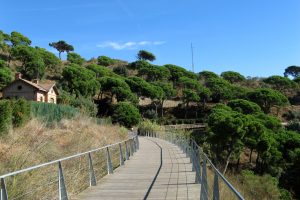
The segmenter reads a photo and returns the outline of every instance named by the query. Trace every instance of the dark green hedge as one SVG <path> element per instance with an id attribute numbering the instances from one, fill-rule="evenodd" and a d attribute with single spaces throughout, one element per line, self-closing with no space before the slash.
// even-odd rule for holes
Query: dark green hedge
<path id="1" fill-rule="evenodd" d="M 30 103 L 27 101 L 23 99 L 19 99 L 17 100 L 4 100 L 0 101 L 0 135 L 7 134 L 10 128 L 13 127 L 19 127 L 25 124 L 30 118 Z"/>
<path id="2" fill-rule="evenodd" d="M 0 136 L 6 134 L 7 134 L 12 125 L 12 111 L 10 101 L 4 100 L 2 101 L 0 101 Z"/>

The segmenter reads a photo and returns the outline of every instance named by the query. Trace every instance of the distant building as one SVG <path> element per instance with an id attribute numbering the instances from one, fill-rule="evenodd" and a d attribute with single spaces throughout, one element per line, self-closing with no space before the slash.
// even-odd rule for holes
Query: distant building
<path id="1" fill-rule="evenodd" d="M 51 103 L 55 103 L 55 105 L 57 101 L 58 91 L 56 85 L 55 87 L 55 82 L 47 80 L 42 82 L 37 80 L 29 81 L 22 78 L 22 74 L 20 73 L 16 73 L 15 76 L 15 80 L 8 85 L 2 89 L 2 98 L 7 99 L 20 98 L 22 97 L 27 100 L 34 101 Z"/>

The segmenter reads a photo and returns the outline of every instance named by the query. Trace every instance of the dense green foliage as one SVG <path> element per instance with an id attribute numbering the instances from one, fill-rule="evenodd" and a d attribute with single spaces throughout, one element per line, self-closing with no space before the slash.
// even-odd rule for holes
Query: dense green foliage
<path id="1" fill-rule="evenodd" d="M 261 112 L 261 109 L 256 103 L 242 99 L 237 99 L 229 101 L 227 105 L 233 109 L 234 110 L 240 112 L 244 114 L 253 114 Z"/>
<path id="2" fill-rule="evenodd" d="M 27 122 L 29 121 L 31 113 L 31 106 L 29 102 L 23 99 L 17 99 L 19 100 L 15 100 L 11 101 L 12 115 L 12 123 L 14 127 L 19 127 L 23 125 Z"/>
<path id="3" fill-rule="evenodd" d="M 264 88 L 261 88 L 257 89 L 248 93 L 248 99 L 258 104 L 265 113 L 269 113 L 272 106 L 282 106 L 288 104 L 288 99 L 281 93 L 275 90 Z"/>
<path id="4" fill-rule="evenodd" d="M 12 113 L 11 106 L 9 101 L 0 101 L 0 132 L 0 136 L 4 134 L 7 134 L 12 125 Z"/>
<path id="5" fill-rule="evenodd" d="M 245 77 L 239 73 L 238 72 L 230 71 L 225 71 L 227 72 L 223 72 L 221 73 L 221 77 L 223 77 L 223 78 L 231 83 L 236 83 L 241 82 L 245 80 Z"/>
<path id="6" fill-rule="evenodd" d="M 117 104 L 113 107 L 112 121 L 115 123 L 119 123 L 119 124 L 129 128 L 133 126 L 138 124 L 140 121 L 140 116 L 139 111 L 136 107 L 131 104 L 127 102 L 121 102 Z"/>
<path id="7" fill-rule="evenodd" d="M 7 67 L 0 67 L 0 89 L 1 89 L 5 86 L 11 82 L 12 78 L 11 79 L 12 75 L 11 70 Z"/>
<path id="8" fill-rule="evenodd" d="M 82 95 L 86 97 L 95 94 L 96 90 L 99 88 L 99 84 L 97 81 L 95 76 L 96 76 L 94 72 L 80 66 L 74 64 L 67 67 L 63 70 L 63 71 L 62 75 L 64 79 L 63 80 L 63 88 L 67 91 L 78 96 Z"/>
<path id="9" fill-rule="evenodd" d="M 61 40 L 57 42 L 48 43 L 50 44 L 48 45 L 56 49 L 59 53 L 59 57 L 61 60 L 61 54 L 62 52 L 66 52 L 68 53 L 72 51 L 74 51 L 74 47 L 71 45 L 62 40 Z"/>
<path id="10" fill-rule="evenodd" d="M 144 50 L 140 50 L 138 53 L 137 58 L 140 60 L 145 60 L 154 61 L 156 59 L 155 55 L 154 55 L 150 52 Z"/>
<path id="11" fill-rule="evenodd" d="M 6 100 L 0 101 L 0 135 L 7 134 L 10 128 L 13 127 L 19 127 L 25 124 L 30 118 L 30 103 L 27 101 L 23 99 L 19 99 L 17 100 Z"/>
<path id="12" fill-rule="evenodd" d="M 106 56 L 100 56 L 96 59 L 98 60 L 98 65 L 106 66 L 106 67 L 114 64 L 116 62 L 114 60 Z"/>
<path id="13" fill-rule="evenodd" d="M 291 76 L 295 78 L 296 78 L 300 77 L 300 67 L 298 66 L 290 66 L 286 68 L 284 74 L 285 77 Z"/>
<path id="14" fill-rule="evenodd" d="M 75 53 L 71 53 L 73 52 L 69 53 L 68 52 L 67 59 L 70 63 L 79 64 L 77 65 L 82 65 L 84 63 L 85 59 L 80 56 L 79 54 Z"/>

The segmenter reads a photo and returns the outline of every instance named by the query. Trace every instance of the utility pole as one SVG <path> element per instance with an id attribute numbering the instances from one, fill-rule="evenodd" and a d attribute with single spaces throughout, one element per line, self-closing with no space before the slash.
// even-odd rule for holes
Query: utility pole
<path id="1" fill-rule="evenodd" d="M 194 73 L 194 55 L 193 48 L 194 50 L 193 45 L 191 42 L 191 47 L 192 61 L 192 70 Z"/>

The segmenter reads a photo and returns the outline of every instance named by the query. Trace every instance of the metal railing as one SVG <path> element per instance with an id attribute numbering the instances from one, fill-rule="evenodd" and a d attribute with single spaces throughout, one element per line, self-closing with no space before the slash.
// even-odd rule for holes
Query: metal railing
<path id="1" fill-rule="evenodd" d="M 78 164 L 76 159 L 82 160 L 85 156 L 87 160 L 83 159 L 85 167 L 83 167 L 79 163 L 78 171 L 68 176 L 72 176 L 77 175 L 84 169 L 87 178 L 85 180 L 81 180 L 79 184 L 83 186 L 83 181 L 89 184 L 86 186 L 95 186 L 97 183 L 97 178 L 96 173 L 103 169 L 107 172 L 101 174 L 112 174 L 114 169 L 119 166 L 124 165 L 124 161 L 129 159 L 139 148 L 139 143 L 138 136 L 136 135 L 129 139 L 113 144 L 81 153 L 45 163 L 24 169 L 6 174 L 0 176 L 0 185 L 1 187 L 0 200 L 17 199 L 53 199 L 68 200 L 69 197 L 67 185 L 72 183 L 67 183 L 62 163 L 63 164 L 68 161 L 76 161 L 72 165 Z M 56 191 L 50 191 L 52 196 L 48 197 L 45 196 L 46 191 L 44 189 L 41 193 L 41 196 L 28 197 L 24 197 L 38 190 L 39 186 L 35 184 L 34 186 L 28 189 L 27 188 L 22 191 L 18 191 L 19 185 L 16 187 L 16 176 L 20 175 L 29 174 L 29 177 L 34 178 L 34 172 L 41 170 L 47 167 L 54 167 L 58 171 L 56 177 L 48 177 L 46 181 L 48 181 L 42 185 L 47 187 L 46 190 L 50 189 L 49 185 L 54 184 L 52 188 Z M 40 171 L 36 178 L 36 182 L 38 182 L 40 178 L 54 175 L 53 173 L 44 173 L 42 176 Z M 96 169 L 96 165 L 93 161 L 97 158 L 105 157 L 107 159 L 99 160 L 97 167 L 104 163 L 106 166 Z M 17 195 L 11 195 L 14 197 L 10 197 L 9 187 L 16 188 L 15 192 Z M 25 187 L 28 176 L 26 176 L 21 180 L 23 187 Z M 11 179 L 9 184 L 5 183 L 9 179 Z M 94 155 L 94 160 L 92 155 L 92 154 Z M 73 181 L 73 178 L 69 179 Z"/>
<path id="2" fill-rule="evenodd" d="M 188 155 L 192 164 L 192 169 L 196 174 L 195 179 L 195 183 L 201 184 L 200 200 L 206 200 L 211 199 L 215 200 L 224 199 L 230 199 L 234 198 L 235 199 L 244 200 L 243 196 L 236 190 L 233 186 L 215 166 L 201 148 L 193 139 L 178 135 L 170 131 L 160 133 L 158 132 L 149 132 L 141 133 L 139 134 L 148 137 L 154 137 L 162 139 L 174 144 L 180 147 L 184 153 Z M 224 197 L 220 196 L 220 181 L 221 179 L 221 183 L 224 184 L 231 194 L 232 198 L 228 198 L 228 196 Z M 208 175 L 207 170 L 208 166 L 213 173 L 213 179 L 212 188 L 209 188 L 208 181 Z"/>

